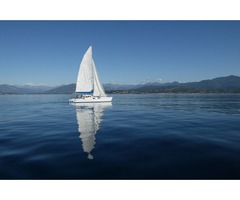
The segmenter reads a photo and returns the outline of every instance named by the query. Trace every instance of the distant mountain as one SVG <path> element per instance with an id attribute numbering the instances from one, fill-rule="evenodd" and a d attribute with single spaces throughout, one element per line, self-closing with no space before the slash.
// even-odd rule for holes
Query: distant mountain
<path id="1" fill-rule="evenodd" d="M 167 83 L 151 82 L 143 84 L 133 85 L 129 85 L 113 84 L 103 84 L 104 88 L 106 91 L 117 90 L 131 90 L 147 86 L 164 86 L 173 85 L 180 84 L 176 81 L 171 83 Z"/>
<path id="2" fill-rule="evenodd" d="M 0 85 L 0 94 L 19 94 L 23 93 L 23 89 L 19 88 L 15 86 L 4 84 L 2 85 Z"/>
<path id="3" fill-rule="evenodd" d="M 215 78 L 211 80 L 204 80 L 199 82 L 187 83 L 184 85 L 188 86 L 193 87 L 200 90 L 211 90 L 228 91 L 239 91 L 240 87 L 240 77 L 231 75 L 231 76 Z"/>
<path id="4" fill-rule="evenodd" d="M 56 87 L 41 85 L 32 85 L 28 84 L 26 85 L 14 85 L 17 87 L 22 89 L 27 93 L 42 93 L 44 92 L 52 89 Z"/>
<path id="5" fill-rule="evenodd" d="M 199 82 L 195 82 L 183 83 L 173 82 L 172 84 L 164 85 L 166 84 L 160 85 L 146 85 L 142 87 L 136 89 L 136 92 L 160 93 L 202 93 L 214 92 L 221 93 L 240 93 L 240 77 L 231 75 L 226 77 L 221 77 L 209 80 L 204 80 Z"/>
<path id="6" fill-rule="evenodd" d="M 103 84 L 103 86 L 106 91 L 113 90 L 125 90 L 134 89 L 138 87 L 137 85 L 125 85 L 117 84 L 113 84 L 107 83 L 109 84 Z"/>
<path id="7" fill-rule="evenodd" d="M 46 86 L 40 86 L 24 85 L 12 85 L 2 84 L 4 85 L 0 85 L 0 94 L 34 94 L 43 93 L 43 92 L 51 89 L 54 87 Z"/>
<path id="8" fill-rule="evenodd" d="M 66 85 L 60 86 L 55 88 L 44 92 L 46 94 L 71 94 L 75 92 L 76 84 L 68 84 L 70 85 Z"/>

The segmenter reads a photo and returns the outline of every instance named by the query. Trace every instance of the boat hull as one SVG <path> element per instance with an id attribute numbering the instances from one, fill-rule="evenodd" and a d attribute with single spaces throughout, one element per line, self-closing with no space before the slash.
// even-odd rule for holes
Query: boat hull
<path id="1" fill-rule="evenodd" d="M 69 99 L 69 103 L 97 103 L 106 102 L 110 102 L 112 101 L 112 97 L 92 97 L 90 98 L 75 98 Z"/>

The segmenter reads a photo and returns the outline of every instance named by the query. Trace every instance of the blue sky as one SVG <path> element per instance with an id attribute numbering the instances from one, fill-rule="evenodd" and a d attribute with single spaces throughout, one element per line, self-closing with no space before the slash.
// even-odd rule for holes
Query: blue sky
<path id="1" fill-rule="evenodd" d="M 240 21 L 0 21 L 0 84 L 24 84 L 28 83 L 49 85 L 53 86 L 74 83 L 77 78 L 78 69 L 83 55 L 89 46 L 93 45 L 93 55 L 102 83 L 137 84 L 152 81 L 170 82 L 175 81 L 184 82 L 205 80 L 221 76 L 236 75 L 240 76 Z"/>

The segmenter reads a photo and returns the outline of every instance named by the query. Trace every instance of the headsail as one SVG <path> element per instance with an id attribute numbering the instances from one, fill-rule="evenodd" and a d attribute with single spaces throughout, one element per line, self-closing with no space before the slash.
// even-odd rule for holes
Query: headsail
<path id="1" fill-rule="evenodd" d="M 82 61 L 80 65 L 77 82 L 76 85 L 76 93 L 91 94 L 93 93 L 93 68 L 92 51 L 92 47 L 90 46 L 87 51 L 83 57 Z"/>
<path id="2" fill-rule="evenodd" d="M 93 96 L 106 96 L 104 89 L 100 81 L 96 67 L 94 61 L 93 62 L 93 67 L 94 83 L 94 89 Z"/>

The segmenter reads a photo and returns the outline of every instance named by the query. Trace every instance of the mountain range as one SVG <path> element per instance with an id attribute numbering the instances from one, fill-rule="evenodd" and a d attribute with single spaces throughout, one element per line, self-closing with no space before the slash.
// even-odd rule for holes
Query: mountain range
<path id="1" fill-rule="evenodd" d="M 35 94 L 44 93 L 44 92 L 52 89 L 54 87 L 49 86 L 39 85 L 36 86 L 32 85 L 11 85 L 3 84 L 1 85 L 0 86 L 0 94 Z"/>
<path id="2" fill-rule="evenodd" d="M 194 82 L 182 83 L 174 82 L 169 84 L 157 85 L 150 85 L 141 87 L 136 89 L 136 92 L 160 93 L 240 93 L 240 77 L 231 75 L 231 76 L 224 77 L 220 77 L 209 80 L 203 80 L 199 82 Z"/>
<path id="3" fill-rule="evenodd" d="M 168 83 L 150 83 L 135 85 L 106 84 L 103 85 L 107 93 L 211 93 L 240 93 L 240 77 L 238 76 L 231 75 L 224 77 L 220 77 L 209 80 L 204 80 L 197 82 L 178 83 L 177 81 Z M 4 84 L 0 86 L 0 94 L 71 94 L 75 92 L 76 84 L 72 84 L 55 87 L 45 86 L 37 86 L 27 85 L 23 86 L 15 85 L 8 85 Z"/>

